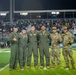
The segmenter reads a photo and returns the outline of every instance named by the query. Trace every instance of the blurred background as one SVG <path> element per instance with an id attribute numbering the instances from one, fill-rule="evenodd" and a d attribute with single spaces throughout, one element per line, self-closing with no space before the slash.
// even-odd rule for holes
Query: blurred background
<path id="1" fill-rule="evenodd" d="M 19 29 L 19 33 L 21 30 L 21 28 L 23 25 L 26 26 L 28 31 L 30 30 L 30 26 L 32 25 L 36 25 L 35 26 L 38 32 L 39 30 L 40 32 L 40 26 L 43 24 L 47 25 L 46 26 L 46 30 L 50 32 L 53 30 L 51 30 L 52 26 L 56 26 L 58 28 L 58 32 L 61 33 L 63 32 L 63 29 L 61 29 L 65 26 L 67 26 L 69 30 L 73 35 L 74 39 L 74 43 L 76 43 L 76 1 L 74 0 L 73 1 L 71 0 L 67 1 L 69 0 L 65 1 L 67 0 L 0 0 L 0 47 L 2 48 L 6 47 L 10 47 L 10 41 L 9 43 L 8 38 L 10 34 L 12 31 L 13 24 L 14 26 L 15 24 L 18 25 Z"/>

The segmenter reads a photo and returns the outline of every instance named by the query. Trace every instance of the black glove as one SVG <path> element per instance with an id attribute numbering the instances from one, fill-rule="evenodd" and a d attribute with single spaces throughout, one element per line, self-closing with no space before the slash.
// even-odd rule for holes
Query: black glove
<path id="1" fill-rule="evenodd" d="M 69 42 L 68 44 L 71 45 L 73 44 Z"/>
<path id="2" fill-rule="evenodd" d="M 58 41 L 59 44 L 62 42 Z"/>

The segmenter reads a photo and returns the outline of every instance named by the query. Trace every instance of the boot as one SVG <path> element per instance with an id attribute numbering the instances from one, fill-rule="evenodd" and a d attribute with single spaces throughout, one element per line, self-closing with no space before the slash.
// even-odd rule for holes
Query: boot
<path id="1" fill-rule="evenodd" d="M 44 66 L 40 66 L 40 68 L 44 68 Z"/>
<path id="2" fill-rule="evenodd" d="M 60 68 L 60 64 L 57 64 L 57 68 Z"/>
<path id="3" fill-rule="evenodd" d="M 70 68 L 68 62 L 64 68 Z"/>
<path id="4" fill-rule="evenodd" d="M 51 66 L 47 66 L 45 67 L 49 69 L 50 67 Z"/>
<path id="5" fill-rule="evenodd" d="M 31 68 L 31 66 L 27 66 L 27 68 Z"/>
<path id="6" fill-rule="evenodd" d="M 52 68 L 55 68 L 55 64 L 52 64 Z"/>
<path id="7" fill-rule="evenodd" d="M 75 67 L 73 63 L 72 65 L 72 69 L 75 69 Z"/>

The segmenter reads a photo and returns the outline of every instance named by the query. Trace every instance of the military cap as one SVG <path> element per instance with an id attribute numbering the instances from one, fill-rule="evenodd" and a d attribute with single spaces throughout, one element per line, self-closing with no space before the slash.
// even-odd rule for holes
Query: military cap
<path id="1" fill-rule="evenodd" d="M 52 27 L 52 30 L 57 30 L 57 28 L 56 27 Z"/>
<path id="2" fill-rule="evenodd" d="M 32 24 L 31 27 L 35 26 L 36 25 Z"/>
<path id="3" fill-rule="evenodd" d="M 22 30 L 26 30 L 26 27 L 24 26 L 23 25 Z"/>
<path id="4" fill-rule="evenodd" d="M 67 30 L 68 29 L 65 25 L 65 27 L 63 27 L 63 30 Z"/>
<path id="5" fill-rule="evenodd" d="M 43 26 L 47 27 L 46 26 L 45 24 L 41 24 L 41 28 Z"/>
<path id="6" fill-rule="evenodd" d="M 18 26 L 16 25 L 14 25 L 13 28 L 18 28 Z"/>

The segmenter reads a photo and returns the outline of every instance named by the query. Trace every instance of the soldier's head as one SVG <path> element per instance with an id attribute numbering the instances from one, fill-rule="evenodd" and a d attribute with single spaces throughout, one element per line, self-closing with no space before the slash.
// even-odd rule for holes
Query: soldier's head
<path id="1" fill-rule="evenodd" d="M 31 27 L 31 31 L 35 31 L 35 26 L 33 24 Z"/>
<path id="2" fill-rule="evenodd" d="M 22 29 L 22 33 L 25 34 L 26 34 L 27 30 L 25 26 L 23 26 Z"/>
<path id="3" fill-rule="evenodd" d="M 63 28 L 64 33 L 67 33 L 68 32 L 68 28 L 66 26 L 64 27 Z"/>
<path id="4" fill-rule="evenodd" d="M 18 29 L 17 25 L 14 25 L 13 27 L 13 31 L 16 32 L 18 31 Z"/>
<path id="5" fill-rule="evenodd" d="M 52 32 L 55 33 L 57 32 L 57 28 L 56 27 L 52 27 Z"/>
<path id="6" fill-rule="evenodd" d="M 41 29 L 42 31 L 46 30 L 46 26 L 43 24 L 42 26 L 41 24 Z"/>

